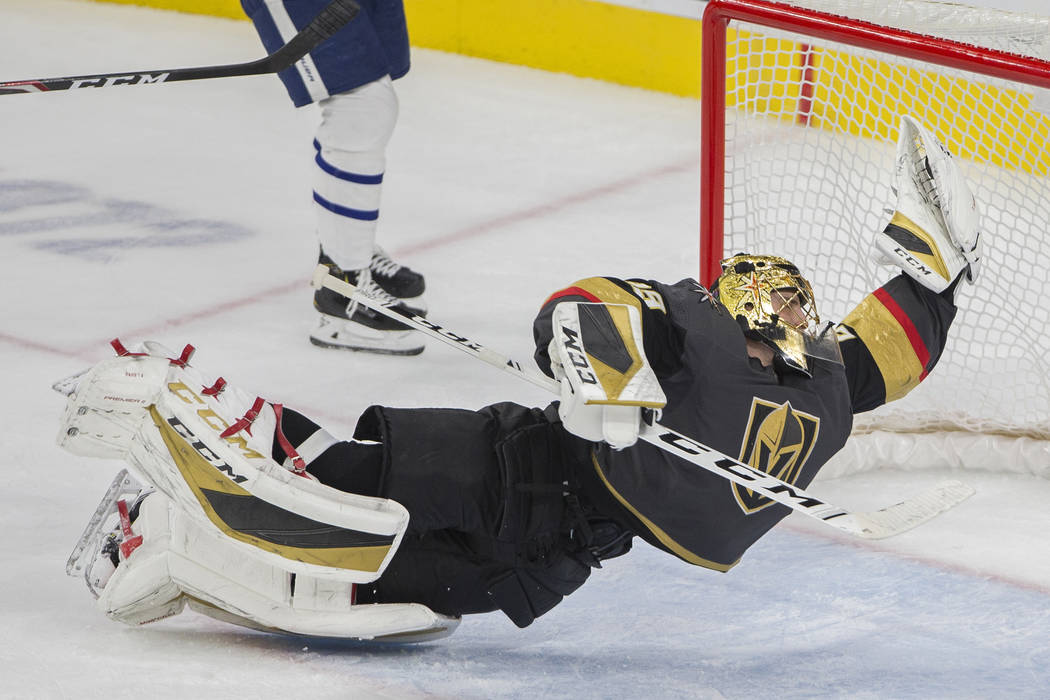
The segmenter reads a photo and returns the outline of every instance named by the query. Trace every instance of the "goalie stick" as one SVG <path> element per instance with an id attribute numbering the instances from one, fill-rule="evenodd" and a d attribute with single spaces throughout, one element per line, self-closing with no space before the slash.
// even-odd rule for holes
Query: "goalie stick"
<path id="1" fill-rule="evenodd" d="M 76 76 L 70 77 L 48 78 L 0 82 L 0 95 L 48 92 L 82 88 L 98 88 L 115 86 L 153 84 L 204 79 L 256 75 L 280 72 L 290 67 L 352 20 L 360 10 L 360 6 L 353 0 L 334 0 L 305 27 L 277 51 L 261 59 L 247 63 Z"/>
<path id="2" fill-rule="evenodd" d="M 875 511 L 865 512 L 851 512 L 822 500 L 802 489 L 752 467 L 676 431 L 655 422 L 642 428 L 639 438 L 699 467 L 849 534 L 866 539 L 882 539 L 910 530 L 962 502 L 974 493 L 972 487 L 955 480 L 945 481 L 907 500 Z M 488 363 L 559 395 L 559 382 L 526 368 L 514 360 L 416 314 L 387 306 L 358 292 L 355 286 L 330 274 L 327 266 L 317 265 L 311 284 L 316 288 L 326 287 L 371 309 L 408 325 L 424 333 Z"/>

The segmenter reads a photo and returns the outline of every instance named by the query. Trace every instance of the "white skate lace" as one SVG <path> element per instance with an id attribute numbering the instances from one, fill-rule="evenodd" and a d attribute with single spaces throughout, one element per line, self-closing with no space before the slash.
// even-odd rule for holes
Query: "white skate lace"
<path id="1" fill-rule="evenodd" d="M 394 276 L 402 267 L 401 265 L 392 260 L 384 250 L 377 246 L 374 251 L 370 265 L 370 270 L 383 276 L 390 277 Z"/>
<path id="2" fill-rule="evenodd" d="M 366 268 L 361 270 L 357 271 L 357 281 L 356 286 L 358 290 L 368 297 L 377 301 L 384 306 L 395 306 L 401 303 L 399 299 L 391 295 L 381 288 L 372 278 L 370 269 Z M 359 304 L 357 300 L 351 299 L 347 306 L 346 312 L 348 317 L 352 317 Z"/>

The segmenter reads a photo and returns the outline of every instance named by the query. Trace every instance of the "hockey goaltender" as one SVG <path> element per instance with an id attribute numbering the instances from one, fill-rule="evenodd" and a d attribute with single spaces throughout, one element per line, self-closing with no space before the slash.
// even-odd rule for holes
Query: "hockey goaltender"
<path id="1" fill-rule="evenodd" d="M 190 365 L 191 345 L 178 355 L 151 341 L 129 350 L 115 340 L 118 355 L 56 385 L 68 398 L 58 442 L 74 454 L 124 459 L 133 470 L 119 473 L 70 557 L 68 572 L 84 576 L 105 615 L 139 625 L 176 614 L 186 606 L 232 623 L 280 633 L 416 642 L 451 634 L 463 615 L 500 610 L 523 628 L 578 588 L 605 559 L 627 554 L 635 537 L 695 565 L 725 572 L 790 510 L 637 438 L 650 419 L 803 489 L 848 438 L 854 415 L 908 394 L 937 364 L 956 310 L 954 296 L 962 278 L 975 279 L 981 250 L 976 204 L 950 155 L 923 126 L 905 116 L 898 144 L 895 214 L 874 242 L 886 259 L 904 271 L 867 297 L 837 326 L 821 322 L 811 286 L 795 264 L 773 255 L 739 254 L 722 261 L 723 274 L 709 291 L 696 283 L 588 278 L 552 294 L 534 320 L 535 360 L 544 372 L 560 381 L 561 399 L 542 409 L 501 402 L 478 410 L 370 407 L 361 415 L 352 439 L 339 440 L 304 415 L 233 386 Z"/>

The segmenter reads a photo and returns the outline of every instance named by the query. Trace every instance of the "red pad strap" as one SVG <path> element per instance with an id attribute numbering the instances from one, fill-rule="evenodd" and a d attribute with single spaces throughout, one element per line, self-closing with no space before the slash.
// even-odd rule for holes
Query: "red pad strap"
<path id="1" fill-rule="evenodd" d="M 128 351 L 118 338 L 115 338 L 109 342 L 119 357 L 131 356 L 133 357 L 138 356 L 147 356 L 149 353 L 132 353 Z"/>
<path id="2" fill-rule="evenodd" d="M 170 363 L 180 367 L 184 367 L 187 365 L 195 350 L 194 346 L 187 344 L 184 348 L 179 358 L 169 358 Z"/>
<path id="3" fill-rule="evenodd" d="M 218 396 L 228 384 L 221 375 L 212 386 L 203 388 L 201 393 L 211 396 Z"/>
<path id="4" fill-rule="evenodd" d="M 115 338 L 109 342 L 119 357 L 129 357 L 148 356 L 150 353 L 142 352 L 135 353 L 129 352 L 118 338 Z M 171 364 L 181 367 L 185 367 L 195 351 L 194 346 L 187 344 L 184 348 L 179 358 L 168 358 Z"/>
<path id="5" fill-rule="evenodd" d="M 237 420 L 220 434 L 220 437 L 225 438 L 229 437 L 244 429 L 251 436 L 251 426 L 265 405 L 265 401 L 261 397 L 257 397 L 254 402 L 252 407 L 245 413 L 243 417 Z"/>
<path id="6" fill-rule="evenodd" d="M 117 502 L 118 513 L 120 520 L 121 528 L 124 538 L 120 545 L 121 554 L 125 560 L 129 557 L 131 553 L 143 543 L 143 539 L 141 535 L 135 535 L 131 528 L 131 524 L 128 507 L 126 501 L 122 499 Z"/>
<path id="7" fill-rule="evenodd" d="M 292 471 L 301 476 L 307 476 L 305 462 L 284 434 L 281 426 L 282 420 L 283 406 L 280 404 L 271 404 L 275 413 L 277 426 L 275 433 L 278 443 L 288 458 L 290 458 L 293 466 Z"/>

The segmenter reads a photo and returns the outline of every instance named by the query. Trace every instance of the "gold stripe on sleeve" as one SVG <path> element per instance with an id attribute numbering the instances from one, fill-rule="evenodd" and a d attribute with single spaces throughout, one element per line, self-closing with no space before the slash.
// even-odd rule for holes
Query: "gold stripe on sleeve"
<path id="1" fill-rule="evenodd" d="M 847 317 L 842 323 L 851 327 L 873 357 L 883 378 L 886 390 L 886 402 L 895 400 L 905 395 L 921 381 L 924 370 L 905 331 L 887 308 L 873 295 L 868 295 Z"/>

